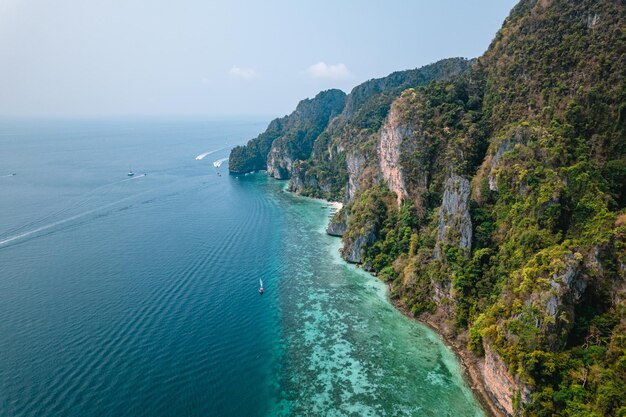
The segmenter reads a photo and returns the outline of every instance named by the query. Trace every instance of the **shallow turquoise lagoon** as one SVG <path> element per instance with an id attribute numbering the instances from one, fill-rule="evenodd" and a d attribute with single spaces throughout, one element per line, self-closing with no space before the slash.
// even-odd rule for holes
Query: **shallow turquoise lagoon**
<path id="1" fill-rule="evenodd" d="M 323 233 L 331 209 L 325 203 L 284 193 L 284 184 L 260 174 L 235 177 L 227 174 L 227 163 L 213 164 L 227 157 L 229 148 L 252 137 L 264 128 L 265 121 L 227 120 L 120 119 L 116 120 L 0 120 L 0 369 L 0 416 L 484 416 L 462 376 L 456 358 L 432 331 L 403 317 L 387 302 L 384 285 L 338 257 L 339 240 Z M 265 295 L 258 294 L 259 278 L 264 279 Z"/>

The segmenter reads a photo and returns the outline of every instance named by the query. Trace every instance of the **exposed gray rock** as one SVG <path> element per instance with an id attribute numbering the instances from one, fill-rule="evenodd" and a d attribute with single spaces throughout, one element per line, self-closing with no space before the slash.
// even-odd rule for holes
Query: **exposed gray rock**
<path id="1" fill-rule="evenodd" d="M 346 231 L 347 227 L 348 213 L 346 209 L 343 208 L 334 214 L 329 223 L 326 230 L 328 234 L 333 236 L 342 237 Z"/>
<path id="2" fill-rule="evenodd" d="M 321 192 L 321 195 L 317 194 L 313 194 L 319 197 L 326 198 L 330 195 L 333 184 L 332 181 L 332 177 L 318 176 L 317 170 L 311 168 L 311 161 L 294 161 L 291 166 L 291 177 L 287 189 L 288 191 L 298 193 L 309 192 Z"/>
<path id="3" fill-rule="evenodd" d="M 534 318 L 534 324 L 539 330 L 540 337 L 536 342 L 541 344 L 541 348 L 552 350 L 559 349 L 566 341 L 564 337 L 569 331 L 574 321 L 575 306 L 579 303 L 588 286 L 588 276 L 584 273 L 583 256 L 577 252 L 571 252 L 563 258 L 563 267 L 547 279 L 547 284 L 540 286 L 533 291 L 525 302 L 526 308 L 524 313 Z"/>
<path id="4" fill-rule="evenodd" d="M 439 274 L 436 279 L 431 280 L 430 284 L 432 289 L 432 300 L 436 303 L 438 310 L 445 313 L 446 317 L 453 317 L 454 313 L 454 302 L 452 294 L 452 279 L 444 274 Z"/>
<path id="5" fill-rule="evenodd" d="M 549 316 L 556 320 L 558 315 L 566 305 L 571 306 L 580 300 L 587 286 L 587 282 L 583 274 L 580 273 L 582 255 L 578 254 L 581 259 L 577 259 L 573 253 L 567 257 L 564 271 L 553 275 L 550 279 L 550 287 L 554 290 L 551 291 L 546 303 L 546 310 Z"/>
<path id="6" fill-rule="evenodd" d="M 494 170 L 497 166 L 504 153 L 511 149 L 512 145 L 512 141 L 508 139 L 505 139 L 498 148 L 495 154 L 491 159 L 490 170 L 488 178 L 489 187 L 491 191 L 498 191 L 496 176 Z"/>
<path id="7" fill-rule="evenodd" d="M 348 183 L 346 189 L 346 201 L 350 201 L 353 199 L 360 187 L 360 182 L 366 160 L 364 156 L 359 152 L 355 151 L 346 153 L 346 163 L 348 174 Z"/>
<path id="8" fill-rule="evenodd" d="M 586 24 L 589 29 L 595 29 L 596 27 L 600 22 L 600 16 L 596 13 L 592 14 L 590 14 L 586 16 Z"/>
<path id="9" fill-rule="evenodd" d="M 453 245 L 469 251 L 471 247 L 472 237 L 472 226 L 469 208 L 470 184 L 468 180 L 457 175 L 453 175 L 447 180 L 439 213 L 437 236 L 437 245 L 435 250 L 435 254 L 436 259 L 441 259 L 440 246 L 443 244 Z"/>
<path id="10" fill-rule="evenodd" d="M 306 168 L 301 167 L 302 161 L 297 161 L 292 164 L 291 178 L 288 185 L 288 191 L 297 193 L 302 191 L 305 187 L 307 181 L 305 177 L 306 175 Z M 317 180 L 312 185 L 317 187 Z"/>
<path id="11" fill-rule="evenodd" d="M 509 137 L 501 142 L 496 151 L 492 156 L 488 158 L 489 162 L 488 169 L 489 169 L 488 176 L 488 183 L 491 191 L 498 191 L 496 171 L 500 161 L 506 152 L 512 149 L 515 144 L 527 142 L 529 133 L 520 128 L 516 128 Z"/>
<path id="12" fill-rule="evenodd" d="M 286 147 L 275 147 L 273 146 L 268 154 L 267 165 L 267 174 L 277 179 L 287 179 L 291 178 L 291 174 L 293 162 L 289 152 L 284 149 Z"/>
<path id="13" fill-rule="evenodd" d="M 376 240 L 376 236 L 373 230 L 369 230 L 362 234 L 360 234 L 353 239 L 344 239 L 344 246 L 341 252 L 344 259 L 349 262 L 354 263 L 361 263 L 364 247 L 371 244 Z"/>

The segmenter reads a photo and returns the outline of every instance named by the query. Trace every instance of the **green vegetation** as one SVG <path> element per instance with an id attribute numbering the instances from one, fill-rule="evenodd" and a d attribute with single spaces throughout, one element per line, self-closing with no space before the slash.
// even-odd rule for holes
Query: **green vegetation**
<path id="1" fill-rule="evenodd" d="M 405 91 L 395 103 L 403 124 L 418 132 L 404 147 L 400 160 L 411 200 L 397 209 L 372 203 L 372 189 L 361 191 L 351 209 L 350 230 L 355 231 L 375 218 L 377 240 L 365 246 L 363 262 L 393 286 L 392 294 L 415 314 L 443 311 L 458 333 L 468 332 L 468 348 L 482 356 L 486 345 L 499 354 L 515 378 L 532 392 L 529 398 L 515 400 L 518 413 L 531 416 L 626 416 L 626 216 L 625 212 L 626 128 L 624 114 L 626 107 L 626 30 L 626 5 L 609 1 L 554 2 L 549 5 L 520 2 L 488 51 L 471 72 L 456 78 Z M 471 253 L 437 242 L 438 211 L 446 179 L 450 171 L 473 179 L 472 202 L 473 243 Z M 412 213 L 413 222 L 399 219 L 399 212 Z"/>
<path id="2" fill-rule="evenodd" d="M 231 173 L 243 173 L 266 169 L 268 156 L 273 146 L 281 147 L 293 159 L 298 160 L 307 159 L 311 154 L 313 142 L 326 127 L 331 119 L 342 111 L 346 102 L 346 94 L 339 90 L 328 90 L 320 93 L 312 99 L 302 100 L 292 114 L 272 121 L 264 133 L 260 134 L 257 138 L 250 140 L 247 145 L 237 147 L 232 150 L 229 159 L 229 169 Z"/>
<path id="3" fill-rule="evenodd" d="M 522 0 L 515 8 L 485 54 L 476 61 L 449 60 L 412 72 L 399 72 L 354 88 L 342 113 L 304 145 L 307 155 L 293 165 L 291 189 L 310 196 L 345 200 L 348 216 L 343 255 L 354 262 L 359 262 L 391 285 L 391 295 L 415 315 L 425 315 L 440 321 L 478 356 L 494 353 L 501 358 L 519 388 L 512 401 L 518 416 L 626 416 L 626 71 L 626 2 L 614 0 L 588 0 L 572 1 Z M 377 150 L 381 129 L 389 121 L 404 138 L 396 150 L 405 190 L 401 203 L 381 178 Z M 456 229 L 441 209 L 447 179 L 456 174 L 471 181 L 471 198 L 460 205 L 456 194 L 448 204 L 457 211 L 466 206 L 471 222 L 471 249 L 459 247 L 464 231 Z M 264 138 L 245 149 L 247 165 L 261 164 L 269 149 Z M 270 139 L 274 131 L 271 125 L 266 133 Z"/>
<path id="4" fill-rule="evenodd" d="M 229 158 L 229 170 L 233 173 L 243 173 L 266 169 L 266 164 L 267 156 L 271 148 L 272 144 L 277 138 L 281 137 L 285 129 L 288 119 L 288 115 L 282 118 L 273 120 L 265 131 L 256 138 L 248 142 L 247 145 L 235 147 L 231 152 Z"/>
<path id="5" fill-rule="evenodd" d="M 449 79 L 467 71 L 473 62 L 462 58 L 451 58 L 442 60 L 418 69 L 395 72 L 384 78 L 370 80 L 354 88 L 349 95 L 343 112 L 329 124 L 325 131 L 319 135 L 313 146 L 313 152 L 305 167 L 301 166 L 294 175 L 299 177 L 298 186 L 292 189 L 304 195 L 342 201 L 346 194 L 346 184 L 348 177 L 346 165 L 347 153 L 361 155 L 370 164 L 376 161 L 375 148 L 377 133 L 387 116 L 392 104 L 406 89 L 427 85 L 433 81 Z M 364 167 L 366 179 L 370 184 L 375 182 L 371 177 L 376 175 L 376 166 Z"/>

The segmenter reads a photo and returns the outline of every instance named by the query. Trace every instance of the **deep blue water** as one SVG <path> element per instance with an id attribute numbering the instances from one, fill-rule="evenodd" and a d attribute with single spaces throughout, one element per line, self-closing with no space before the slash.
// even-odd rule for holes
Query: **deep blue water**
<path id="1" fill-rule="evenodd" d="M 430 330 L 401 316 L 386 300 L 383 284 L 339 259 L 339 240 L 323 233 L 330 211 L 328 204 L 284 193 L 284 184 L 259 174 L 238 177 L 227 175 L 227 161 L 218 169 L 212 163 L 228 156 L 228 149 L 262 132 L 265 122 L 233 120 L 0 120 L 0 402 L 0 416 L 346 416 L 351 415 L 480 416 L 484 415 L 461 376 L 454 356 Z M 258 295 L 259 277 L 264 279 L 266 293 Z M 201 161 L 195 157 L 210 151 Z"/>

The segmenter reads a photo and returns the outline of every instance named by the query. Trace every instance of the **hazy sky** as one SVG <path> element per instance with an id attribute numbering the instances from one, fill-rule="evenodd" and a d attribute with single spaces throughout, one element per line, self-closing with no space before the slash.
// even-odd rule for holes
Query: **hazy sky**
<path id="1" fill-rule="evenodd" d="M 290 0 L 169 0 L 0 0 L 0 115 L 88 116 L 113 115 L 250 114 L 276 116 L 290 112 L 300 99 L 313 96 L 322 89 L 340 88 L 347 92 L 360 82 L 398 70 L 419 67 L 442 58 L 457 56 L 476 57 L 486 49 L 516 0 Z"/>

